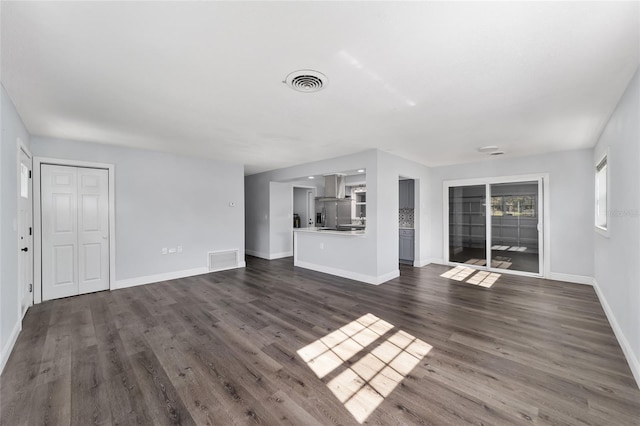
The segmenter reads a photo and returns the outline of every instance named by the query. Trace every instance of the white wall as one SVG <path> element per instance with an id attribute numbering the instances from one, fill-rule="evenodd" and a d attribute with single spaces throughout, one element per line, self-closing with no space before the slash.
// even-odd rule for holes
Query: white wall
<path id="1" fill-rule="evenodd" d="M 0 373 L 3 368 L 12 348 L 18 333 L 21 328 L 21 322 L 18 298 L 19 289 L 17 265 L 18 261 L 17 222 L 18 207 L 17 202 L 17 187 L 18 183 L 17 174 L 17 137 L 29 148 L 30 143 L 30 137 L 5 89 L 1 86 L 0 103 L 0 123 L 1 127 L 0 150 L 0 264 Z"/>
<path id="2" fill-rule="evenodd" d="M 608 237 L 596 232 L 592 221 L 590 225 L 590 234 L 594 241 L 594 258 L 596 287 L 602 303 L 635 375 L 636 381 L 640 384 L 640 137 L 639 108 L 640 91 L 639 70 L 635 75 L 605 128 L 594 150 L 590 169 L 592 200 L 591 207 L 593 210 L 593 184 L 596 164 L 609 149 L 608 162 L 610 190 L 608 194 Z"/>
<path id="3" fill-rule="evenodd" d="M 34 156 L 107 163 L 115 164 L 116 256 L 116 276 L 118 287 L 156 281 L 157 276 L 163 274 L 178 276 L 205 272 L 208 264 L 207 252 L 220 250 L 239 249 L 240 259 L 244 259 L 244 166 L 215 161 L 106 145 L 33 137 L 31 142 Z M 161 249 L 174 247 L 183 246 L 183 253 L 161 255 Z"/>
<path id="4" fill-rule="evenodd" d="M 593 275 L 593 242 L 592 233 L 594 213 L 593 202 L 592 152 L 588 149 L 534 156 L 515 158 L 504 157 L 477 163 L 432 168 L 431 196 L 431 241 L 432 257 L 443 260 L 443 181 L 450 180 L 549 173 L 550 219 L 545 225 L 549 227 L 551 236 L 550 271 L 557 279 L 574 279 L 578 281 L 590 282 Z"/>
<path id="5" fill-rule="evenodd" d="M 394 268 L 398 270 L 399 222 L 399 176 L 414 179 L 415 199 L 414 203 L 415 253 L 414 265 L 423 266 L 436 260 L 430 255 L 431 251 L 430 246 L 430 206 L 433 202 L 431 191 L 431 170 L 424 165 L 380 151 L 378 159 L 378 197 L 386 202 L 379 204 L 379 217 L 378 228 L 381 243 L 378 254 L 379 268 L 379 274 L 387 273 Z M 367 189 L 367 205 L 369 197 L 369 189 Z"/>
<path id="6" fill-rule="evenodd" d="M 247 250 L 249 254 L 260 253 L 261 257 L 272 258 L 289 247 L 280 243 L 289 241 L 284 238 L 285 232 L 290 232 L 290 220 L 282 217 L 285 211 L 291 212 L 291 189 L 288 190 L 289 201 L 285 200 L 286 186 L 292 184 L 282 183 L 302 176 L 319 175 L 363 168 L 366 169 L 367 201 L 367 227 L 365 236 L 356 238 L 328 235 L 300 235 L 300 247 L 305 249 L 298 253 L 300 261 L 308 265 L 340 272 L 343 276 L 358 277 L 369 282 L 378 282 L 398 275 L 398 202 L 399 196 L 398 179 L 400 175 L 416 179 L 416 205 L 427 205 L 429 190 L 429 171 L 426 166 L 376 150 L 371 150 L 360 153 L 267 172 L 246 177 L 247 211 L 254 211 L 258 224 L 247 223 Z M 416 232 L 419 236 L 416 251 L 417 262 L 428 263 L 428 228 L 417 223 Z M 287 209 L 272 205 L 260 195 L 271 193 L 271 203 L 287 203 Z M 260 221 L 278 211 L 277 217 Z M 426 208 L 422 208 L 419 213 L 426 218 Z M 270 240 L 272 244 L 262 244 L 266 240 Z M 267 247 L 269 251 L 260 251 Z"/>

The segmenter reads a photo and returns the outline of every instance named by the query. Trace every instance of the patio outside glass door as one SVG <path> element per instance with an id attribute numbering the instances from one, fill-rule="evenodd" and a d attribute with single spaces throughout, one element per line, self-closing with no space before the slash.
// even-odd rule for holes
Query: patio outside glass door
<path id="1" fill-rule="evenodd" d="M 534 273 L 540 273 L 539 248 L 539 201 L 538 196 L 539 184 L 536 180 L 532 182 L 519 182 L 490 185 L 491 201 L 491 235 L 490 254 L 492 268 L 503 269 Z"/>

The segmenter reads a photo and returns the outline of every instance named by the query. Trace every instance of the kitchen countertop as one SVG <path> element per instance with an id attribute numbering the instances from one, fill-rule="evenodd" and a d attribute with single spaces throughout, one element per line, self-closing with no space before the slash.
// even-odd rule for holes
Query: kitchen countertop
<path id="1" fill-rule="evenodd" d="M 314 228 L 308 227 L 306 228 L 294 228 L 293 231 L 296 232 L 300 232 L 314 234 L 329 234 L 333 235 L 354 236 L 362 236 L 366 235 L 365 230 L 338 231 L 336 230 L 322 230 L 319 228 Z"/>

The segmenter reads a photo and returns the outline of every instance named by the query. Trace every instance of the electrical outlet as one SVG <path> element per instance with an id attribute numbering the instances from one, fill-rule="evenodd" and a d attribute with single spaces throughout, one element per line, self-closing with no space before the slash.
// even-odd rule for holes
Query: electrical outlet
<path id="1" fill-rule="evenodd" d="M 178 246 L 177 248 L 177 252 L 180 253 L 184 252 L 183 251 L 183 247 L 182 246 Z"/>
<path id="2" fill-rule="evenodd" d="M 176 248 L 169 248 L 168 252 L 169 254 L 173 254 L 177 252 Z"/>
<path id="3" fill-rule="evenodd" d="M 162 248 L 161 253 L 162 251 L 162 255 L 166 255 L 168 253 L 168 249 L 166 248 Z"/>

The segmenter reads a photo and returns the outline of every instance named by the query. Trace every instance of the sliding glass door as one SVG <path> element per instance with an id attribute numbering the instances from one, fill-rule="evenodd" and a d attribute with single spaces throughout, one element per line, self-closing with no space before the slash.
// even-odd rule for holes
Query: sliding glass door
<path id="1" fill-rule="evenodd" d="M 490 184 L 491 200 L 491 240 L 490 246 L 491 267 L 498 269 L 508 269 L 539 274 L 539 234 L 538 229 L 539 217 L 538 182 L 515 182 L 517 183 Z"/>
<path id="2" fill-rule="evenodd" d="M 473 186 L 458 186 L 449 188 L 449 258 L 450 262 L 487 265 L 486 222 L 486 185 L 475 185 Z"/>
<path id="3" fill-rule="evenodd" d="M 542 219 L 542 178 L 534 180 L 498 182 L 469 185 L 450 185 L 446 188 L 448 197 L 448 262 L 493 270 L 507 270 L 521 273 L 538 275 L 542 273 Z"/>

